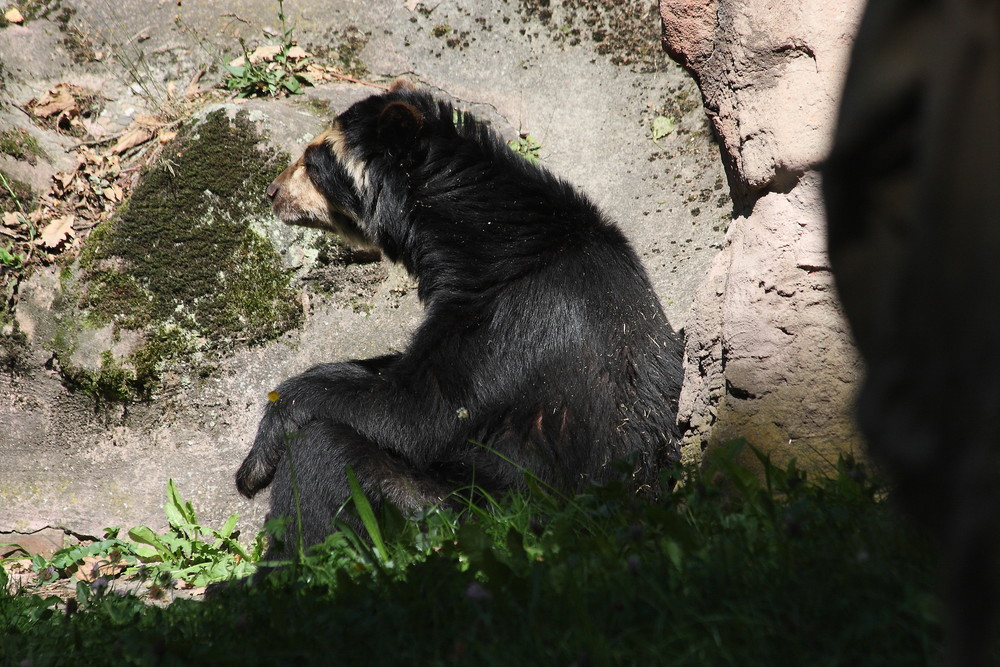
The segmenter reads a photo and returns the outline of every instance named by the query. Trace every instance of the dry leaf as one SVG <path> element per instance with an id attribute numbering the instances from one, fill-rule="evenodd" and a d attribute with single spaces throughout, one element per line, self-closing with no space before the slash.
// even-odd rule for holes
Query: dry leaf
<path id="1" fill-rule="evenodd" d="M 311 55 L 302 48 L 298 46 L 292 46 L 288 51 L 286 55 L 290 59 L 296 60 L 308 57 Z"/>
<path id="2" fill-rule="evenodd" d="M 71 226 L 75 220 L 75 216 L 71 215 L 66 215 L 54 220 L 43 229 L 37 242 L 44 247 L 51 249 L 56 249 L 66 238 L 76 235 Z"/>
<path id="3" fill-rule="evenodd" d="M 74 87 L 64 83 L 60 83 L 39 99 L 28 102 L 32 112 L 38 118 L 48 118 L 55 115 L 65 115 L 69 117 L 77 115 L 79 110 L 74 94 Z"/>
<path id="4" fill-rule="evenodd" d="M 20 216 L 16 213 L 10 212 L 5 212 L 2 217 L 3 226 L 11 228 L 17 228 L 21 226 L 21 220 Z"/>
<path id="5" fill-rule="evenodd" d="M 58 180 L 63 190 L 64 190 L 71 184 L 74 179 L 76 175 L 76 171 L 71 171 L 67 172 L 62 172 L 58 173 L 53 177 Z"/>
<path id="6" fill-rule="evenodd" d="M 173 140 L 177 135 L 177 131 L 163 131 L 159 133 L 158 139 L 161 144 L 166 144 Z"/>
<path id="7" fill-rule="evenodd" d="M 126 569 L 126 565 L 116 558 L 110 560 L 106 557 L 88 556 L 84 556 L 75 576 L 80 581 L 91 582 L 95 580 L 99 577 L 115 577 L 121 573 Z"/>
<path id="8" fill-rule="evenodd" d="M 104 197 L 113 202 L 121 202 L 124 198 L 124 194 L 122 188 L 116 184 L 112 184 L 108 187 L 103 189 L 102 193 Z"/>
<path id="9" fill-rule="evenodd" d="M 22 15 L 16 7 L 12 7 L 4 13 L 4 18 L 9 22 L 13 24 L 21 24 L 24 20 Z"/>
<path id="10" fill-rule="evenodd" d="M 134 124 L 147 128 L 155 129 L 160 127 L 162 124 L 154 115 L 140 113 L 135 116 Z"/>
<path id="11" fill-rule="evenodd" d="M 121 137 L 112 149 L 113 153 L 120 154 L 134 147 L 147 142 L 153 137 L 153 133 L 148 129 L 139 125 L 135 122 L 132 127 Z"/>
<path id="12" fill-rule="evenodd" d="M 282 45 L 268 44 L 259 47 L 249 54 L 249 59 L 251 64 L 257 64 L 261 62 L 271 62 L 282 51 Z M 230 67 L 237 67 L 242 66 L 246 63 L 244 56 L 240 56 L 229 63 Z"/>
<path id="13" fill-rule="evenodd" d="M 417 8 L 417 6 L 421 4 L 421 0 L 405 0 L 404 5 L 405 8 L 412 12 Z"/>

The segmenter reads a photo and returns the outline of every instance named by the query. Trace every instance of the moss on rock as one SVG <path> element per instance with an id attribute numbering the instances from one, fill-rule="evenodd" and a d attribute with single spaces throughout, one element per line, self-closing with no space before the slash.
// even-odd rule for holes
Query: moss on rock
<path id="1" fill-rule="evenodd" d="M 122 357 L 104 355 L 99 369 L 91 369 L 81 377 L 79 368 L 66 367 L 64 373 L 74 386 L 110 400 L 143 397 L 151 392 L 164 361 L 201 360 L 205 355 L 224 353 L 239 345 L 262 343 L 273 339 L 301 322 L 301 309 L 274 247 L 253 229 L 250 221 L 270 215 L 262 193 L 287 162 L 287 157 L 258 149 L 260 137 L 244 113 L 231 119 L 220 109 L 187 130 L 142 179 L 119 214 L 95 229 L 80 257 L 75 285 L 62 291 L 76 301 L 78 316 L 72 326 L 143 331 L 142 344 Z M 64 352 L 72 358 L 74 331 L 63 335 Z"/>
<path id="2" fill-rule="evenodd" d="M 44 155 L 35 137 L 25 130 L 18 128 L 0 131 L 0 154 L 8 155 L 16 160 L 23 160 L 33 165 L 37 163 L 37 159 Z"/>

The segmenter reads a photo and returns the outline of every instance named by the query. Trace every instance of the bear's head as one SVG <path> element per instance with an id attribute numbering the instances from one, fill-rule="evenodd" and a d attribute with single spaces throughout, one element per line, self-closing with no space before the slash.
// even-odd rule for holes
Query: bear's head
<path id="1" fill-rule="evenodd" d="M 406 186 L 394 178 L 423 133 L 428 115 L 438 116 L 436 104 L 429 95 L 419 92 L 405 80 L 397 79 L 386 93 L 373 96 L 358 102 L 336 118 L 330 128 L 319 135 L 307 146 L 301 157 L 284 170 L 270 185 L 266 192 L 276 215 L 285 223 L 323 229 L 336 233 L 352 245 L 386 250 L 386 242 L 377 226 L 377 221 L 393 213 L 382 209 L 391 208 L 400 194 L 392 192 Z"/>

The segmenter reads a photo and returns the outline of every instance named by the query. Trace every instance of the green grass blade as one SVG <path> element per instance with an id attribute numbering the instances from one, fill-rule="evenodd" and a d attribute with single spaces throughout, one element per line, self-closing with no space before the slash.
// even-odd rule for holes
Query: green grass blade
<path id="1" fill-rule="evenodd" d="M 360 485 L 353 470 L 348 466 L 347 473 L 352 499 L 359 517 L 368 533 L 383 563 L 389 560 L 388 551 L 385 544 L 372 507 Z"/>

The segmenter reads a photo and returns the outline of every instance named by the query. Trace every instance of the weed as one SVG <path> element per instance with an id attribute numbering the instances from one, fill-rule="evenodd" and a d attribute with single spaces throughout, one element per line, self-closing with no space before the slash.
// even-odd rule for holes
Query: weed
<path id="1" fill-rule="evenodd" d="M 283 10 L 283 0 L 278 0 L 278 17 L 281 23 L 282 41 L 264 58 L 259 59 L 254 57 L 257 53 L 251 54 L 241 38 L 240 43 L 243 53 L 242 63 L 237 65 L 229 64 L 222 65 L 229 75 L 225 81 L 226 87 L 236 92 L 240 98 L 266 96 L 274 97 L 283 93 L 300 94 L 302 86 L 310 86 L 313 82 L 302 73 L 307 63 L 305 58 L 296 57 L 293 51 L 296 47 L 293 37 L 293 27 L 287 24 Z"/>
<path id="2" fill-rule="evenodd" d="M 193 586 L 202 586 L 215 582 L 244 577 L 253 572 L 263 550 L 264 534 L 259 534 L 248 551 L 238 541 L 239 532 L 235 530 L 238 514 L 232 514 L 219 530 L 199 525 L 192 504 L 183 500 L 172 479 L 167 481 L 167 501 L 164 507 L 169 527 L 168 533 L 158 534 L 147 526 L 137 526 L 128 531 L 129 541 L 119 538 L 119 527 L 106 528 L 103 540 L 60 549 L 47 559 L 37 554 L 32 559 L 32 568 L 37 574 L 39 583 L 46 584 L 81 573 L 81 578 L 91 582 L 101 577 L 135 577 L 160 583 L 182 580 Z M 80 571 L 92 567 L 92 572 Z"/>
<path id="3" fill-rule="evenodd" d="M 533 164 L 539 163 L 541 145 L 529 134 L 523 134 L 517 139 L 508 141 L 507 144 L 512 150 L 520 155 Z"/>
<path id="4" fill-rule="evenodd" d="M 238 514 L 231 515 L 219 530 L 199 525 L 192 505 L 181 498 L 172 480 L 167 483 L 168 498 L 165 509 L 171 531 L 161 536 L 146 526 L 133 527 L 127 534 L 135 543 L 131 552 L 155 575 L 167 575 L 171 578 L 182 579 L 194 586 L 248 576 L 255 568 L 253 563 L 260 559 L 264 543 L 263 534 L 257 536 L 249 552 L 237 540 L 239 533 L 235 530 Z"/>

